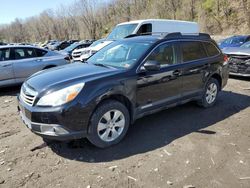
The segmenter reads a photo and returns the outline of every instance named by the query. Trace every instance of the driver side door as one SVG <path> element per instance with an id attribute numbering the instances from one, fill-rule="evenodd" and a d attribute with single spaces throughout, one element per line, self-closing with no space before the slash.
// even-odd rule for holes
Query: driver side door
<path id="1" fill-rule="evenodd" d="M 167 42 L 156 47 L 150 54 L 146 59 L 143 64 L 147 61 L 157 61 L 160 65 L 160 69 L 156 71 L 148 71 L 144 69 L 143 65 L 139 69 L 137 80 L 137 104 L 138 114 L 143 113 L 157 109 L 176 102 L 180 99 L 181 95 L 181 87 L 182 83 L 181 83 L 179 57 L 177 54 L 179 53 L 178 46 L 173 42 Z"/>

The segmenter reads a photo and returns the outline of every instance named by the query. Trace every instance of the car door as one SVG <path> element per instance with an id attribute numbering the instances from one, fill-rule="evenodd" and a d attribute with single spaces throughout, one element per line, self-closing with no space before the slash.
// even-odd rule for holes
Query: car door
<path id="1" fill-rule="evenodd" d="M 137 83 L 137 106 L 139 110 L 139 113 L 144 113 L 144 112 L 153 110 L 172 103 L 177 102 L 181 95 L 180 90 L 181 92 L 181 81 L 179 77 L 179 73 L 178 70 L 180 65 L 179 65 L 177 57 L 177 50 L 175 43 L 167 42 L 156 47 L 145 60 L 144 63 L 148 61 L 156 61 L 160 63 L 160 70 L 156 71 L 148 71 L 144 70 L 143 65 L 139 68 Z"/>
<path id="2" fill-rule="evenodd" d="M 12 84 L 16 83 L 15 82 L 14 74 L 13 69 L 13 62 L 11 58 L 11 49 L 9 48 L 1 48 L 0 51 L 0 86 Z"/>
<path id="3" fill-rule="evenodd" d="M 181 54 L 181 59 L 182 57 L 181 63 L 182 65 L 179 71 L 181 72 L 180 77 L 181 75 L 182 83 L 182 93 L 184 98 L 189 98 L 201 94 L 202 91 L 204 86 L 205 76 L 207 74 L 209 74 L 209 69 L 210 63 L 208 58 L 204 47 L 201 42 L 197 41 L 182 41 L 178 43 L 180 48 Z"/>
<path id="4" fill-rule="evenodd" d="M 34 48 L 22 47 L 16 47 L 15 49 L 14 47 L 14 52 L 15 60 L 13 64 L 13 68 L 16 79 L 16 82 L 19 83 L 23 82 L 26 78 L 30 76 L 36 72 L 41 70 L 42 68 L 43 67 L 41 62 L 42 60 L 37 58 Z"/>

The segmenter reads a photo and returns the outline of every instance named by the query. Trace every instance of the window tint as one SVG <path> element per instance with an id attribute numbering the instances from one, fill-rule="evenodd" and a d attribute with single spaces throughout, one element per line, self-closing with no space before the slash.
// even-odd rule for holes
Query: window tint
<path id="1" fill-rule="evenodd" d="M 215 56 L 219 54 L 220 52 L 215 46 L 214 44 L 213 46 L 213 44 L 209 42 L 204 42 L 206 43 L 202 43 L 205 45 L 207 52 L 209 56 Z"/>
<path id="2" fill-rule="evenodd" d="M 152 31 L 152 24 L 143 24 L 138 31 L 137 34 L 147 33 L 151 33 Z"/>
<path id="3" fill-rule="evenodd" d="M 15 47 L 14 52 L 15 59 L 22 59 L 26 58 L 25 54 L 25 50 L 22 48 L 16 48 Z"/>
<path id="4" fill-rule="evenodd" d="M 37 57 L 41 57 L 45 55 L 47 52 L 47 51 L 40 49 L 35 49 Z"/>
<path id="5" fill-rule="evenodd" d="M 10 59 L 10 49 L 8 48 L 4 49 L 0 49 L 0 61 L 5 61 Z"/>
<path id="6" fill-rule="evenodd" d="M 34 49 L 30 48 L 27 48 L 25 49 L 27 58 L 32 58 L 36 57 L 36 53 L 35 53 Z"/>
<path id="7" fill-rule="evenodd" d="M 201 59 L 207 57 L 205 50 L 203 46 L 200 42 L 182 42 L 181 44 L 182 48 L 182 52 L 183 62 L 185 62 L 195 60 Z"/>
<path id="8" fill-rule="evenodd" d="M 164 44 L 158 47 L 152 52 L 148 58 L 148 60 L 158 61 L 161 65 L 162 67 L 165 66 L 171 65 L 176 63 L 175 54 L 175 50 L 173 45 L 171 44 Z"/>

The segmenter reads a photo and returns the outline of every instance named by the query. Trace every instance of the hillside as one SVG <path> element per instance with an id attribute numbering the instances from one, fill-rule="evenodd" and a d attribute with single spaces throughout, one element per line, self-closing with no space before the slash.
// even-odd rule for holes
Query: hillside
<path id="1" fill-rule="evenodd" d="M 23 20 L 17 19 L 9 25 L 4 25 L 0 26 L 0 41 L 15 42 L 27 42 L 44 41 L 50 39 L 57 39 L 61 40 L 68 39 L 81 39 L 90 38 L 97 39 L 103 37 L 118 23 L 131 20 L 139 19 L 154 18 L 175 19 L 195 21 L 199 23 L 201 27 L 201 31 L 216 35 L 221 34 L 225 35 L 244 34 L 250 33 L 250 0 L 156 0 L 114 0 L 108 1 L 92 0 L 79 0 L 67 7 L 62 6 L 56 10 L 47 10 L 37 16 Z"/>

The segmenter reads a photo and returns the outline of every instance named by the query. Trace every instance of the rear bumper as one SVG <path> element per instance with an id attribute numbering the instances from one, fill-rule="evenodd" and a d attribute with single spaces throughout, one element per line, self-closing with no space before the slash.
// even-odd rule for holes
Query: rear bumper
<path id="1" fill-rule="evenodd" d="M 88 124 L 90 116 L 90 112 L 89 107 L 84 107 L 79 109 L 67 107 L 54 108 L 44 108 L 32 106 L 29 106 L 21 101 L 18 95 L 18 110 L 20 115 L 23 122 L 26 126 L 28 128 L 34 133 L 44 138 L 63 141 L 64 140 L 70 140 L 83 138 L 87 136 Z"/>

